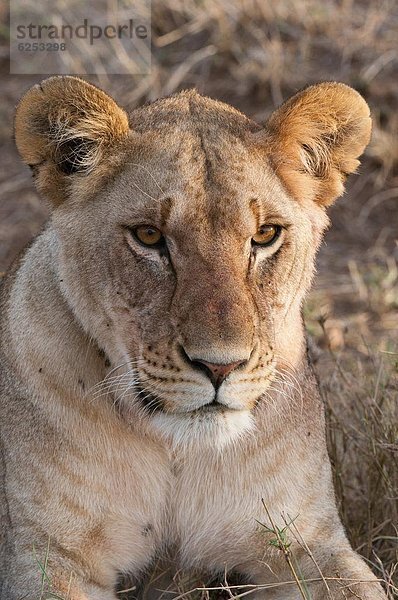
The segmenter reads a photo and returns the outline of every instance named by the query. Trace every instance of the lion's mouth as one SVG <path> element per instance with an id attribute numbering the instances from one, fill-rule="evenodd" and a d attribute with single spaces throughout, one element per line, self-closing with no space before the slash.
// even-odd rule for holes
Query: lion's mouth
<path id="1" fill-rule="evenodd" d="M 206 404 L 199 407 L 193 411 L 191 412 L 206 413 L 212 412 L 214 413 L 219 412 L 223 412 L 229 408 L 225 405 L 220 403 L 214 399 L 211 403 Z"/>
<path id="2" fill-rule="evenodd" d="M 150 392 L 138 383 L 135 386 L 136 396 L 142 405 L 149 413 L 162 412 L 166 412 L 163 400 L 158 396 Z M 213 413 L 213 414 L 222 413 L 231 410 L 235 410 L 219 402 L 214 398 L 212 402 L 203 405 L 187 411 L 182 410 L 180 414 L 188 414 L 197 415 Z"/>

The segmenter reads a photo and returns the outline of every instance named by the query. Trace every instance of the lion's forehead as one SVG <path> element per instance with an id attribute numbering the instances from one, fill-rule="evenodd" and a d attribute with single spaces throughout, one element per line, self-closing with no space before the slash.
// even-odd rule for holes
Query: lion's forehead
<path id="1" fill-rule="evenodd" d="M 240 182 L 245 172 L 249 174 L 251 164 L 261 164 L 250 142 L 250 138 L 240 138 L 219 125 L 210 129 L 204 125 L 192 123 L 186 127 L 179 125 L 170 128 L 165 125 L 157 130 L 156 134 L 152 131 L 148 132 L 141 137 L 141 145 L 136 152 L 134 138 L 132 148 L 127 148 L 127 153 L 141 154 L 142 146 L 146 146 L 146 162 L 153 165 L 157 164 L 163 167 L 171 167 L 169 173 L 170 179 L 176 174 L 180 175 L 187 171 L 190 181 L 195 181 L 196 176 L 200 179 L 205 170 L 207 176 L 211 175 L 215 183 L 224 173 L 228 172 L 230 181 Z M 148 148 L 152 149 L 148 157 Z"/>
<path id="2" fill-rule="evenodd" d="M 282 200 L 286 195 L 280 182 L 273 171 L 265 156 L 259 156 L 246 140 L 238 138 L 221 128 L 218 132 L 208 132 L 193 124 L 189 130 L 183 130 L 179 127 L 169 128 L 165 127 L 161 135 L 157 135 L 150 157 L 146 154 L 145 161 L 140 161 L 140 150 L 133 146 L 126 153 L 125 170 L 122 176 L 122 189 L 133 189 L 136 196 L 141 190 L 146 204 L 156 205 L 169 203 L 172 197 L 174 210 L 179 206 L 178 216 L 194 219 L 199 212 L 219 221 L 229 214 L 237 220 L 240 208 L 245 210 L 252 198 L 261 197 L 266 201 L 275 197 L 275 193 Z M 144 135 L 141 144 L 147 143 Z"/>

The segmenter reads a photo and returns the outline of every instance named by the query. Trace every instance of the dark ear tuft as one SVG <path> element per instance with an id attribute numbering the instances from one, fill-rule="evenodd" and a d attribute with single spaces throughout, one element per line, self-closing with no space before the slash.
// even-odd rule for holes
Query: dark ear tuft
<path id="1" fill-rule="evenodd" d="M 22 158 L 32 169 L 35 175 L 38 188 L 56 204 L 63 201 L 68 187 L 65 176 L 69 177 L 78 173 L 84 175 L 92 173 L 100 164 L 103 158 L 109 154 L 116 143 L 128 135 L 129 127 L 127 115 L 107 94 L 85 81 L 75 77 L 50 77 L 29 90 L 21 100 L 17 108 L 15 120 L 15 134 L 16 144 Z"/>
<path id="2" fill-rule="evenodd" d="M 61 172 L 67 175 L 71 175 L 79 172 L 83 172 L 91 162 L 90 158 L 95 150 L 95 144 L 82 138 L 73 138 L 64 142 L 63 142 L 57 147 L 54 158 L 57 165 Z"/>

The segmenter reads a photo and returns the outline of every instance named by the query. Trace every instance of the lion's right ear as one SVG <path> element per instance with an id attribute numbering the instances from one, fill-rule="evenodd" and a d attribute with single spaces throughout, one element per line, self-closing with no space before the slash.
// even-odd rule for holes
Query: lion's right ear
<path id="1" fill-rule="evenodd" d="M 101 162 L 110 152 L 116 143 L 127 136 L 129 132 L 128 117 L 124 110 L 117 105 L 113 99 L 96 87 L 76 77 L 67 76 L 49 77 L 40 84 L 33 87 L 23 96 L 16 110 L 15 125 L 15 137 L 18 150 L 22 158 L 32 169 L 35 175 L 38 189 L 55 204 L 60 204 L 68 195 L 74 174 L 86 177 L 95 169 L 101 171 Z"/>

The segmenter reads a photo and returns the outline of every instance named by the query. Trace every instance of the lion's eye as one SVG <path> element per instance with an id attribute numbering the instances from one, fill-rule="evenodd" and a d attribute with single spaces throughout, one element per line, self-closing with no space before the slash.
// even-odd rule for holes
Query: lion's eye
<path id="1" fill-rule="evenodd" d="M 148 225 L 139 226 L 132 230 L 132 232 L 139 242 L 147 246 L 161 246 L 164 242 L 164 238 L 160 230 L 155 227 Z"/>
<path id="2" fill-rule="evenodd" d="M 265 224 L 266 225 L 262 225 L 252 239 L 252 243 L 255 245 L 264 246 L 268 246 L 275 242 L 279 236 L 281 231 L 281 226 Z"/>

